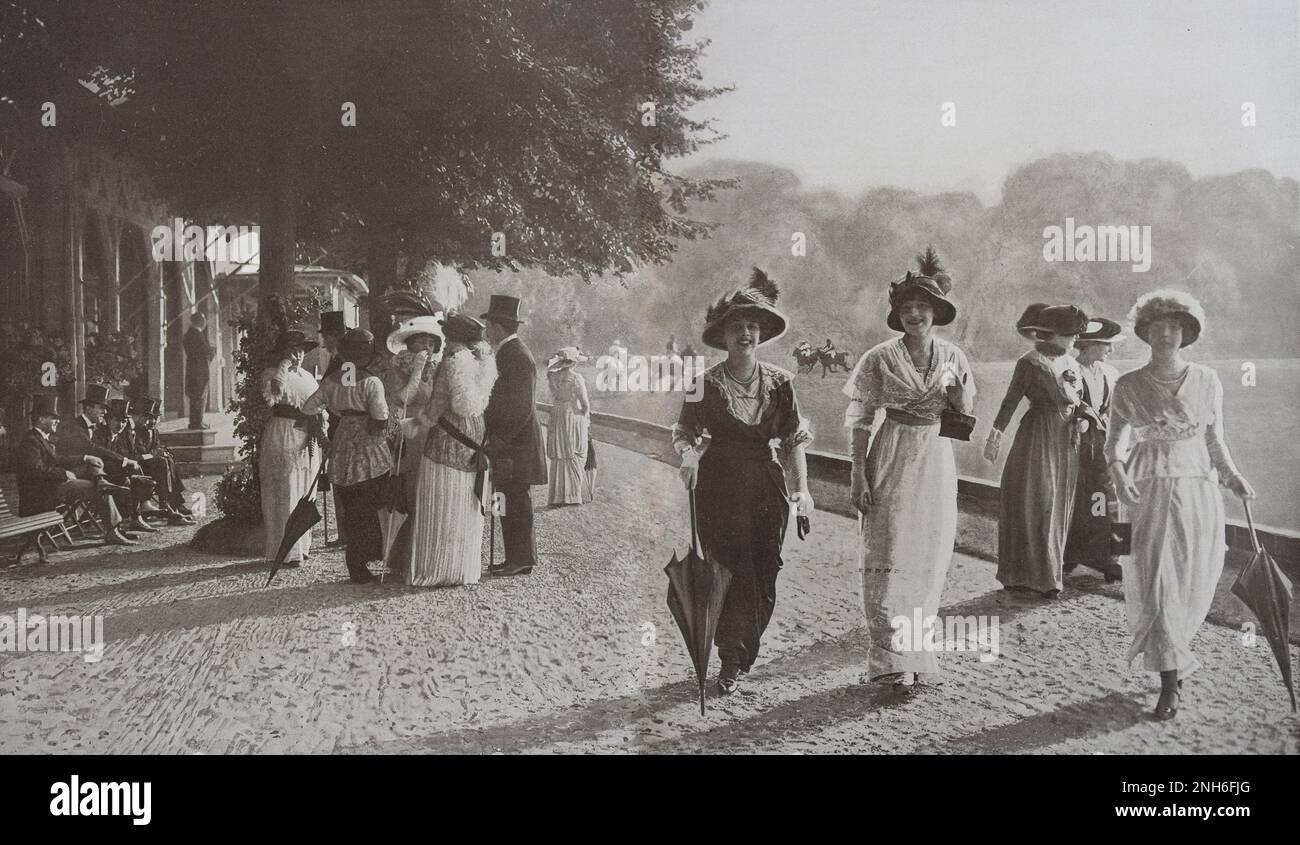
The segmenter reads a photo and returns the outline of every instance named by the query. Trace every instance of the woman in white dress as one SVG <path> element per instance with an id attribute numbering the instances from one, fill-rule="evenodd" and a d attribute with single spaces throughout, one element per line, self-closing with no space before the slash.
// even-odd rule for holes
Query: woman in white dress
<path id="1" fill-rule="evenodd" d="M 1161 689 L 1154 714 L 1160 721 L 1174 718 L 1178 709 L 1181 680 L 1199 666 L 1190 644 L 1209 612 L 1225 557 L 1225 512 L 1219 484 L 1246 500 L 1256 494 L 1234 465 L 1223 437 L 1222 384 L 1213 368 L 1185 361 L 1180 350 L 1197 340 L 1205 321 L 1204 309 L 1189 293 L 1159 289 L 1140 298 L 1130 313 L 1136 335 L 1150 346 L 1151 358 L 1143 368 L 1119 376 L 1105 451 L 1111 476 L 1121 500 L 1132 509 L 1132 556 L 1126 561 L 1123 581 L 1129 626 L 1133 637 L 1129 660 L 1142 656 L 1145 668 L 1160 675 Z"/>
<path id="2" fill-rule="evenodd" d="M 484 521 L 483 506 L 486 490 L 486 459 L 481 449 L 486 429 L 483 416 L 497 375 L 494 353 L 484 339 L 485 324 L 469 315 L 450 312 L 442 322 L 447 343 L 445 354 L 434 378 L 431 399 L 415 420 L 402 426 L 410 434 L 427 431 L 411 518 L 413 555 L 407 583 L 414 586 L 451 586 L 476 583 L 480 580 Z"/>
<path id="3" fill-rule="evenodd" d="M 933 335 L 933 326 L 952 323 L 957 309 L 946 297 L 952 283 L 931 250 L 921 261 L 919 276 L 910 272 L 891 287 L 888 325 L 903 336 L 877 345 L 862 356 L 842 391 L 850 398 L 844 421 L 852 434 L 852 500 L 861 515 L 859 529 L 863 602 L 870 639 L 866 680 L 896 685 L 900 692 L 911 692 L 921 673 L 939 673 L 934 643 L 925 643 L 913 622 L 919 615 L 922 626 L 937 615 L 957 530 L 957 475 L 951 442 L 940 435 L 940 414 L 949 407 L 967 414 L 973 408 L 975 389 L 968 361 L 959 346 Z M 885 415 L 872 436 L 878 410 Z"/>
<path id="4" fill-rule="evenodd" d="M 439 316 L 418 316 L 404 321 L 387 337 L 386 346 L 393 357 L 389 360 L 382 379 L 391 420 L 400 420 L 413 416 L 428 405 L 433 393 L 433 380 L 441 355 L 444 339 Z M 401 432 L 394 435 L 393 452 L 395 459 L 400 455 L 400 471 L 405 488 L 408 505 L 414 507 L 426 433 L 408 428 L 412 435 Z M 411 535 L 414 526 L 408 518 L 401 525 L 386 561 L 391 572 L 403 574 L 409 570 L 412 550 Z"/>
<path id="5" fill-rule="evenodd" d="M 589 359 L 576 347 L 564 347 L 548 361 L 548 383 L 553 403 L 547 430 L 546 450 L 549 461 L 549 491 L 548 504 L 553 507 L 580 504 L 591 499 L 586 467 L 588 454 L 590 415 L 591 408 L 585 381 L 573 368 Z"/>
<path id="6" fill-rule="evenodd" d="M 264 428 L 258 452 L 258 468 L 265 539 L 265 556 L 268 562 L 273 560 L 283 538 L 288 517 L 320 471 L 323 444 L 313 439 L 312 432 L 321 432 L 322 421 L 301 412 L 302 405 L 318 388 L 315 379 L 301 366 L 306 352 L 318 346 L 300 331 L 288 330 L 281 334 L 274 349 L 276 364 L 263 370 L 260 376 L 260 393 L 273 411 Z M 308 557 L 311 535 L 307 531 L 288 553 L 283 565 L 295 568 Z"/>

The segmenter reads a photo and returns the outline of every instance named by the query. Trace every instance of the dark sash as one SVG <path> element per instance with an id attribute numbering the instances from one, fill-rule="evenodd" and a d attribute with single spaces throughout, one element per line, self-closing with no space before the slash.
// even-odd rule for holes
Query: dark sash
<path id="1" fill-rule="evenodd" d="M 483 490 L 485 473 L 490 464 L 488 457 L 483 451 L 483 445 L 477 443 L 460 430 L 445 417 L 440 417 L 437 424 L 444 431 L 455 440 L 473 451 L 476 472 L 474 484 L 474 495 L 481 503 Z"/>

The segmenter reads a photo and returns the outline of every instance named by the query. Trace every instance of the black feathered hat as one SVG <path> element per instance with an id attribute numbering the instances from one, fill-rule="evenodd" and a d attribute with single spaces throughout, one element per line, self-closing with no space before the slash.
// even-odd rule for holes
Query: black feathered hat
<path id="1" fill-rule="evenodd" d="M 906 301 L 919 296 L 931 304 L 934 310 L 933 324 L 937 326 L 948 325 L 956 318 L 956 306 L 946 297 L 952 286 L 952 279 L 940 264 L 938 256 L 932 247 L 927 247 L 926 253 L 916 256 L 919 273 L 908 271 L 902 279 L 891 284 L 889 297 L 890 309 L 886 324 L 895 331 L 904 331 L 898 312 L 899 307 Z"/>
<path id="2" fill-rule="evenodd" d="M 704 344 L 717 349 L 726 349 L 724 327 L 728 320 L 740 316 L 753 320 L 760 325 L 760 344 L 779 338 L 786 330 L 789 320 L 774 306 L 780 292 L 777 284 L 758 268 L 754 268 L 748 286 L 734 290 L 718 298 L 706 311 L 706 325 L 702 337 Z"/>

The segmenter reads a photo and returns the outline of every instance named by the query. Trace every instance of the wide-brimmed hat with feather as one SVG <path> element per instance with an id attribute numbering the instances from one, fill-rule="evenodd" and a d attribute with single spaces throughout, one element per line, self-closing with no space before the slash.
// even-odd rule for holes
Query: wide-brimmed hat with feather
<path id="1" fill-rule="evenodd" d="M 934 310 L 933 326 L 949 325 L 956 317 L 956 306 L 946 297 L 952 286 L 952 279 L 940 264 L 938 256 L 932 247 L 927 247 L 926 253 L 916 256 L 919 272 L 915 273 L 909 270 L 901 280 L 891 284 L 889 296 L 890 308 L 886 324 L 895 331 L 904 331 L 897 311 L 905 301 L 920 296 L 930 303 Z"/>
<path id="2" fill-rule="evenodd" d="M 704 344 L 717 349 L 726 349 L 724 326 L 729 320 L 738 317 L 749 318 L 760 325 L 760 345 L 780 337 L 786 330 L 789 320 L 774 307 L 780 292 L 777 284 L 758 268 L 754 268 L 748 286 L 734 290 L 718 298 L 706 311 L 706 324 L 702 337 Z"/>

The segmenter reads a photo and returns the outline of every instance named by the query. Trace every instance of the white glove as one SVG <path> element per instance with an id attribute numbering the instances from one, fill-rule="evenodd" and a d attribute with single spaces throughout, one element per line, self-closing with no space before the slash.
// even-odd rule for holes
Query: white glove
<path id="1" fill-rule="evenodd" d="M 695 488 L 697 480 L 699 460 L 699 452 L 692 448 L 682 452 L 679 473 L 683 483 L 688 491 Z"/>
<path id="2" fill-rule="evenodd" d="M 800 516 L 807 516 L 811 514 L 815 508 L 815 504 L 810 494 L 806 491 L 797 492 L 791 496 L 791 502 L 796 505 L 796 513 Z"/>
<path id="3" fill-rule="evenodd" d="M 983 453 L 984 459 L 991 463 L 996 462 L 1000 449 L 1000 443 L 1002 432 L 992 428 L 987 438 Z"/>
<path id="4" fill-rule="evenodd" d="M 83 462 L 88 465 L 95 468 L 103 468 L 104 465 L 102 459 L 96 456 L 84 455 L 82 457 Z"/>

